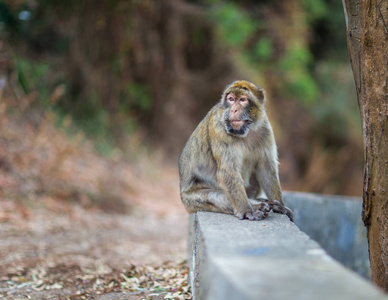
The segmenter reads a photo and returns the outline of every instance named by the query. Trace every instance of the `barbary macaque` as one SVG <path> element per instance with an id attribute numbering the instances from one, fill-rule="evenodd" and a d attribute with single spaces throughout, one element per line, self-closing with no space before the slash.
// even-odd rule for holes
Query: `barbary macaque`
<path id="1" fill-rule="evenodd" d="M 266 113 L 265 107 L 266 97 L 263 89 L 248 81 L 240 80 L 228 85 L 222 94 L 221 101 L 212 108 L 191 135 L 184 148 L 179 159 L 180 191 L 182 202 L 189 213 L 204 211 L 232 214 L 241 219 L 260 220 L 266 217 L 271 209 L 277 213 L 285 214 L 293 221 L 293 212 L 284 205 L 278 174 L 278 154 L 273 132 Z M 263 189 L 268 199 L 259 198 Z"/>

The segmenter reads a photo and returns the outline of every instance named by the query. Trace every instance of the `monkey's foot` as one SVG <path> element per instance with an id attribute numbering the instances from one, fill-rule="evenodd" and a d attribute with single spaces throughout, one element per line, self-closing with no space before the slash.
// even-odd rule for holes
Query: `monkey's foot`
<path id="1" fill-rule="evenodd" d="M 283 205 L 279 203 L 280 204 L 274 204 L 272 208 L 273 212 L 287 215 L 292 223 L 293 221 L 293 213 L 291 209 Z"/>
<path id="2" fill-rule="evenodd" d="M 247 212 L 239 212 L 235 214 L 240 220 L 245 219 L 251 220 L 253 221 L 257 220 L 261 220 L 268 216 L 268 214 L 271 210 L 271 206 L 267 203 L 264 202 L 256 204 L 252 204 L 252 209 L 254 210 Z"/>
<path id="3" fill-rule="evenodd" d="M 263 201 L 259 204 L 263 203 L 267 203 L 270 206 L 274 213 L 286 214 L 293 223 L 293 214 L 292 210 L 284 205 L 279 201 L 277 200 L 273 200 L 271 201 L 267 199 L 263 198 L 260 198 L 256 200 L 259 201 Z"/>

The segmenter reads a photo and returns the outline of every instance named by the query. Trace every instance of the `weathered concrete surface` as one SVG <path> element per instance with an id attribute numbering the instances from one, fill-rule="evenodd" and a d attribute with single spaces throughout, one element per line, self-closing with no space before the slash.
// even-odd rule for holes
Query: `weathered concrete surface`
<path id="1" fill-rule="evenodd" d="M 335 196 L 296 192 L 283 192 L 284 200 L 294 213 L 294 221 L 298 228 L 307 234 L 316 241 L 334 258 L 343 264 L 366 278 L 370 278 L 370 268 L 367 237 L 365 228 L 361 218 L 362 204 L 362 198 L 352 197 Z"/>
<path id="2" fill-rule="evenodd" d="M 366 281 L 334 260 L 314 241 L 301 231 L 285 216 L 271 213 L 266 220 L 253 222 L 245 220 L 241 221 L 233 216 L 206 212 L 201 212 L 191 215 L 189 253 L 189 262 L 191 269 L 191 281 L 194 297 L 198 300 L 223 300 L 266 299 L 270 300 L 297 299 L 326 299 L 388 299 Z"/>

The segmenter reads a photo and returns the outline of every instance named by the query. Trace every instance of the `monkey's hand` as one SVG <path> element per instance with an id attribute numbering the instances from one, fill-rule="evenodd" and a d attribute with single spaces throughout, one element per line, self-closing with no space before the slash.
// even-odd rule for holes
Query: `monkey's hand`
<path id="1" fill-rule="evenodd" d="M 267 203 L 266 202 L 262 202 L 257 204 L 252 204 L 252 211 L 244 212 L 239 212 L 235 213 L 236 217 L 238 217 L 241 221 L 242 219 L 255 220 L 261 220 L 265 218 L 271 210 L 271 206 Z"/>

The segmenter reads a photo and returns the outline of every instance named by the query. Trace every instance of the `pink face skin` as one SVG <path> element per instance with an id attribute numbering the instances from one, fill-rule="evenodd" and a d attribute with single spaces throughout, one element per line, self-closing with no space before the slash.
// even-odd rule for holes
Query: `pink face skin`
<path id="1" fill-rule="evenodd" d="M 246 95 L 238 96 L 237 96 L 233 93 L 229 93 L 226 100 L 230 107 L 229 116 L 229 120 L 232 126 L 235 130 L 240 130 L 244 124 L 246 120 L 241 120 L 241 117 L 245 108 L 249 103 L 248 99 Z"/>

